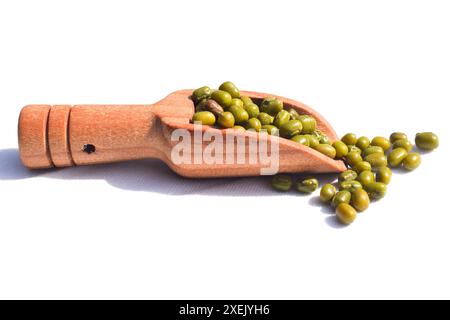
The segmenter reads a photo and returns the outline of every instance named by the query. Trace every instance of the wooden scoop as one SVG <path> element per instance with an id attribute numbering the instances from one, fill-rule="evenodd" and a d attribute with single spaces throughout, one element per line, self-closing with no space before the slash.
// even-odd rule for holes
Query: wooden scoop
<path id="1" fill-rule="evenodd" d="M 250 163 L 251 148 L 247 146 L 243 149 L 234 148 L 233 157 L 246 156 L 246 163 L 219 161 L 215 163 L 201 159 L 199 163 L 181 163 L 172 159 L 172 148 L 178 144 L 179 140 L 173 141 L 172 133 L 177 129 L 185 129 L 190 136 L 192 148 L 188 157 L 193 159 L 195 153 L 208 147 L 210 142 L 199 142 L 194 140 L 194 124 L 189 122 L 194 113 L 194 105 L 190 97 L 192 90 L 181 90 L 171 94 L 162 100 L 152 105 L 29 105 L 23 108 L 20 114 L 18 129 L 20 157 L 25 166 L 32 169 L 106 163 L 147 158 L 157 158 L 162 160 L 173 170 L 182 176 L 201 178 L 207 177 L 252 176 L 261 175 L 261 169 L 268 165 L 258 158 L 256 163 Z M 279 143 L 279 172 L 341 172 L 347 169 L 342 161 L 336 161 L 310 148 L 289 140 L 249 131 L 240 131 L 232 129 L 223 130 L 200 126 L 195 126 L 201 128 L 201 132 L 211 131 L 225 138 L 225 133 L 231 133 L 238 137 L 243 137 L 249 141 L 254 138 L 259 142 L 267 142 L 269 151 L 271 143 Z M 285 107 L 292 107 L 302 114 L 312 115 L 317 121 L 317 127 L 333 141 L 337 140 L 336 134 L 328 122 L 314 110 L 299 102 L 278 96 L 284 103 Z M 241 94 L 248 96 L 258 102 L 270 94 L 242 91 Z M 223 152 L 215 150 L 217 154 Z"/>

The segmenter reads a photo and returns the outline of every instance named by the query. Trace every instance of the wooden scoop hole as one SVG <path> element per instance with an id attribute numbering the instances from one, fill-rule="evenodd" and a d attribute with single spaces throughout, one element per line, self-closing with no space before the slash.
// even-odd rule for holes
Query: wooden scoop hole
<path id="1" fill-rule="evenodd" d="M 95 145 L 91 144 L 85 144 L 83 147 L 82 151 L 88 154 L 94 153 L 96 150 L 96 149 Z"/>

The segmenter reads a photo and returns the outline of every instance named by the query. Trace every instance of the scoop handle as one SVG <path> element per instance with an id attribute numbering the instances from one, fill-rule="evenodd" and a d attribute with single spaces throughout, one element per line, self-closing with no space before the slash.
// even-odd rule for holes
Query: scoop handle
<path id="1" fill-rule="evenodd" d="M 21 160 L 26 167 L 33 169 L 114 162 L 152 157 L 158 157 L 160 138 L 158 127 L 159 118 L 152 111 L 152 105 L 53 105 L 28 105 L 23 108 L 19 117 L 18 130 L 19 150 Z"/>

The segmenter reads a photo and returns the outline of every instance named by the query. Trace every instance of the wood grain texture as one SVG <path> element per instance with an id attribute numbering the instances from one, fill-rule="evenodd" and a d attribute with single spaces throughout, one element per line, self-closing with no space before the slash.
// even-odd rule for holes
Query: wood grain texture
<path id="1" fill-rule="evenodd" d="M 159 121 L 153 112 L 151 107 L 143 105 L 127 106 L 129 105 L 97 105 L 95 106 L 87 105 L 81 106 L 74 106 L 71 111 L 69 131 L 70 148 L 73 160 L 76 165 L 82 165 L 109 162 L 158 157 L 158 151 L 160 140 L 158 137 L 158 126 L 154 124 Z M 83 151 L 84 146 L 88 144 L 95 146 L 95 152 L 87 153 Z"/>
<path id="2" fill-rule="evenodd" d="M 53 106 L 41 105 L 27 106 L 22 110 L 19 120 L 19 143 L 22 163 L 31 169 L 55 166 L 86 165 L 149 158 L 157 158 L 162 160 L 173 170 L 183 176 L 195 178 L 260 175 L 261 169 L 268 166 L 262 159 L 257 158 L 256 162 L 236 163 L 237 156 L 244 156 L 248 161 L 254 153 L 247 144 L 243 149 L 237 147 L 237 139 L 243 139 L 247 142 L 253 139 L 260 142 L 267 142 L 269 149 L 272 143 L 279 144 L 279 172 L 340 172 L 346 169 L 342 161 L 336 161 L 310 148 L 289 140 L 249 131 L 240 132 L 229 129 L 223 130 L 206 127 L 201 128 L 202 133 L 220 135 L 225 142 L 226 133 L 234 135 L 234 148 L 232 152 L 234 163 L 210 163 L 202 158 L 199 163 L 173 163 L 171 155 L 172 149 L 179 141 L 173 141 L 173 131 L 179 129 L 185 129 L 190 136 L 191 150 L 190 158 L 194 160 L 194 150 L 206 151 L 210 141 L 194 141 L 194 124 L 190 123 L 195 108 L 189 97 L 193 90 L 178 90 L 153 105 L 97 105 Z M 300 114 L 310 114 L 316 118 L 318 128 L 329 136 L 331 141 L 338 140 L 337 135 L 324 117 L 311 108 L 299 102 L 278 96 L 286 106 L 296 109 Z M 241 91 L 242 94 L 258 100 L 271 94 Z M 217 149 L 216 154 L 223 154 L 227 151 L 225 145 L 221 150 Z"/>

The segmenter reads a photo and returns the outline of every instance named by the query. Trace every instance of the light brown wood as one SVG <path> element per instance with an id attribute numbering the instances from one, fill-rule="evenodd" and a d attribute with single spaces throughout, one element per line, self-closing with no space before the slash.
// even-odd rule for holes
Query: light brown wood
<path id="1" fill-rule="evenodd" d="M 21 162 L 26 166 L 35 169 L 52 167 L 48 145 L 47 132 L 47 127 L 48 117 L 50 110 L 50 106 L 44 105 L 31 105 L 23 108 L 20 114 L 19 119 L 18 138 Z"/>
<path id="2" fill-rule="evenodd" d="M 190 123 L 195 108 L 189 97 L 193 90 L 179 90 L 153 105 L 62 105 L 58 106 L 40 105 L 27 106 L 22 109 L 19 119 L 19 149 L 23 164 L 32 169 L 96 164 L 147 158 L 157 158 L 163 161 L 178 174 L 188 177 L 202 178 L 207 177 L 252 176 L 261 174 L 261 168 L 267 167 L 267 163 L 258 158 L 255 163 L 250 163 L 249 157 L 254 153 L 247 144 L 242 150 L 237 148 L 236 141 L 232 156 L 236 160 L 232 163 L 209 163 L 202 158 L 199 163 L 174 163 L 171 154 L 178 141 L 173 141 L 174 130 L 183 129 L 189 134 L 191 147 L 190 159 L 194 159 L 195 148 L 203 152 L 210 145 L 209 141 L 194 141 L 194 124 Z M 269 151 L 272 143 L 279 143 L 279 172 L 340 172 L 346 169 L 343 161 L 336 161 L 310 148 L 289 140 L 249 131 L 241 132 L 230 129 L 226 130 L 213 129 L 203 126 L 201 131 L 220 135 L 225 141 L 226 133 L 246 140 L 255 139 L 260 142 L 267 142 Z M 311 108 L 297 101 L 278 96 L 286 105 L 294 108 L 302 114 L 310 114 L 316 118 L 318 127 L 333 141 L 338 139 L 331 125 L 321 115 Z M 242 91 L 242 95 L 247 95 L 257 100 L 270 94 Z M 246 162 L 242 164 L 235 163 L 238 155 L 244 156 Z M 225 154 L 225 148 L 216 150 L 216 155 Z"/>
<path id="3" fill-rule="evenodd" d="M 52 163 L 57 167 L 65 167 L 74 165 L 72 158 L 69 145 L 68 132 L 69 119 L 71 108 L 69 105 L 55 105 L 50 108 L 47 131 L 48 133 L 48 138 L 49 152 Z"/>

